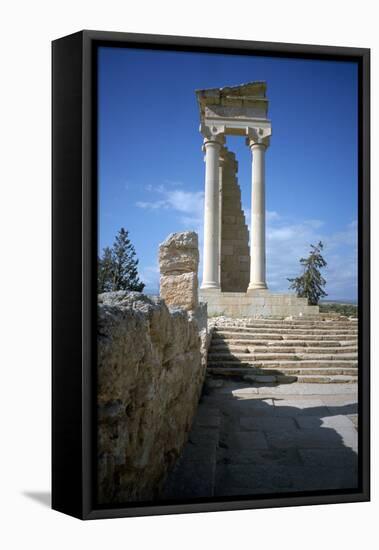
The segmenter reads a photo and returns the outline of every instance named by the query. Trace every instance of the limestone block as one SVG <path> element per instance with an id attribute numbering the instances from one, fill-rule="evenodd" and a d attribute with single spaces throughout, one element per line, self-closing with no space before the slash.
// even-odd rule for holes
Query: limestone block
<path id="1" fill-rule="evenodd" d="M 227 240 L 228 244 L 230 244 L 236 247 L 249 246 L 245 243 L 247 243 L 246 238 L 242 239 L 240 238 L 237 238 L 233 239 L 229 239 Z M 248 249 L 249 251 L 249 248 Z"/>
<path id="2" fill-rule="evenodd" d="M 241 239 L 248 239 L 248 230 L 246 226 L 244 227 L 242 227 L 238 232 L 236 236 Z"/>
<path id="3" fill-rule="evenodd" d="M 187 310 L 194 310 L 198 305 L 198 282 L 197 273 L 193 272 L 189 273 L 184 273 L 177 275 L 161 275 L 160 282 L 160 295 L 161 297 L 169 307 L 179 307 Z"/>
<path id="4" fill-rule="evenodd" d="M 230 201 L 230 202 L 235 201 L 240 201 L 241 195 L 239 191 L 239 190 L 232 188 L 223 188 L 223 194 L 224 198 Z"/>
<path id="5" fill-rule="evenodd" d="M 237 239 L 240 237 L 240 233 L 239 228 L 237 225 L 233 224 L 234 225 L 228 224 L 226 224 L 222 226 L 221 237 L 222 235 L 222 240 L 227 239 L 225 240 L 232 239 Z"/>
<path id="6" fill-rule="evenodd" d="M 239 200 L 234 200 L 232 201 L 223 203 L 222 208 L 223 215 L 224 214 L 229 214 L 233 215 L 241 209 L 241 201 Z"/>
<path id="7" fill-rule="evenodd" d="M 103 504 L 119 503 L 130 501 L 152 500 L 157 497 L 168 471 L 182 451 L 195 413 L 205 374 L 205 362 L 201 356 L 201 340 L 199 336 L 199 323 L 182 310 L 170 312 L 162 300 L 149 298 L 140 293 L 121 292 L 101 294 L 98 303 L 97 376 L 98 432 L 97 436 L 98 450 L 98 499 Z M 198 314 L 204 316 L 204 310 Z"/>
<path id="8" fill-rule="evenodd" d="M 228 244 L 224 244 L 223 242 L 221 250 L 222 255 L 233 255 L 233 246 Z"/>
<path id="9" fill-rule="evenodd" d="M 176 233 L 170 234 L 168 238 L 159 246 L 159 262 L 160 272 L 162 275 L 177 274 L 193 272 L 197 273 L 199 260 L 198 241 L 198 237 L 196 233 L 187 231 L 187 232 Z"/>
<path id="10" fill-rule="evenodd" d="M 231 255 L 232 256 L 225 256 L 223 263 L 223 267 L 226 268 L 231 268 L 235 269 L 236 265 L 236 261 L 235 257 Z"/>
<path id="11" fill-rule="evenodd" d="M 208 315 L 225 315 L 233 317 L 252 317 L 259 316 L 266 317 L 275 316 L 279 318 L 284 318 L 290 315 L 298 316 L 299 315 L 319 315 L 319 307 L 307 305 L 306 300 L 298 298 L 294 295 L 288 294 L 273 294 L 267 290 L 253 290 L 246 292 L 242 291 L 238 292 L 220 292 L 211 294 L 202 290 L 200 294 L 202 300 L 208 303 Z M 233 279 L 227 278 L 228 286 L 230 281 L 235 285 L 238 279 Z"/>

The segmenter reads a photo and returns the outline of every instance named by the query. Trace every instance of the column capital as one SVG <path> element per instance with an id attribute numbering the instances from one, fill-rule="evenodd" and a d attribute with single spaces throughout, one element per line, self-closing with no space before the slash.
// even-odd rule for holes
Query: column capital
<path id="1" fill-rule="evenodd" d="M 271 128 L 247 128 L 246 133 L 247 137 L 246 138 L 246 143 L 252 151 L 254 146 L 262 146 L 266 149 L 270 144 Z"/>
<path id="2" fill-rule="evenodd" d="M 219 156 L 222 147 L 225 141 L 223 135 L 219 135 L 217 136 L 213 136 L 210 138 L 204 138 L 202 148 L 203 152 L 206 152 L 207 148 L 214 147 L 218 148 Z M 219 160 L 220 161 L 221 160 L 221 156 Z"/>
<path id="3" fill-rule="evenodd" d="M 225 142 L 225 126 L 209 126 L 202 123 L 200 126 L 200 131 L 204 138 L 204 146 L 210 143 L 216 143 L 221 146 L 223 146 Z"/>
<path id="4" fill-rule="evenodd" d="M 211 144 L 218 145 L 220 149 L 223 145 L 225 141 L 225 139 L 223 135 L 219 135 L 217 136 L 213 136 L 209 138 L 204 138 L 203 143 L 203 150 L 208 145 L 213 145 Z"/>

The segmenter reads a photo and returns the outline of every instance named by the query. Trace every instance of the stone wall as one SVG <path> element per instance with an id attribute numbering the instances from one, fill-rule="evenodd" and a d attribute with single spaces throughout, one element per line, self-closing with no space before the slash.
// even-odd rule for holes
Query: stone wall
<path id="1" fill-rule="evenodd" d="M 224 292 L 246 292 L 249 283 L 250 271 L 249 233 L 241 203 L 241 193 L 237 177 L 238 164 L 233 153 L 224 148 L 222 152 L 221 161 L 221 257 L 221 290 Z"/>
<path id="2" fill-rule="evenodd" d="M 290 316 L 298 316 L 319 315 L 319 306 L 309 306 L 306 298 L 300 298 L 293 294 L 273 294 L 266 290 L 254 290 L 247 293 L 219 292 L 202 290 L 200 295 L 202 300 L 207 303 L 207 307 L 208 315 L 213 316 L 264 318 L 264 317 L 283 318 Z"/>
<path id="3" fill-rule="evenodd" d="M 165 299 L 148 297 L 140 293 L 123 291 L 99 295 L 98 307 L 98 499 L 100 504 L 154 500 L 158 497 L 168 472 L 174 464 L 187 440 L 199 399 L 205 375 L 207 338 L 207 304 L 198 304 L 197 287 L 198 250 L 196 234 L 187 232 L 172 235 L 160 246 L 161 292 Z"/>
<path id="4" fill-rule="evenodd" d="M 183 310 L 170 311 L 160 298 L 152 299 L 139 293 L 118 292 L 101 294 L 99 298 L 98 333 L 98 497 L 101 504 L 134 501 L 151 500 L 157 497 L 168 470 L 174 464 L 186 441 L 198 403 L 205 374 L 205 366 L 201 357 L 199 328 L 196 319 Z"/>

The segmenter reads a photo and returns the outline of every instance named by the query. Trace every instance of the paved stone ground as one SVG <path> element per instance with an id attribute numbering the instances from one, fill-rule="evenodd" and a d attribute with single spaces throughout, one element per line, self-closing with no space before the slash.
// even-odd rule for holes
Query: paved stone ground
<path id="1" fill-rule="evenodd" d="M 357 384 L 310 384 L 298 383 L 269 387 L 255 386 L 242 381 L 214 378 L 208 378 L 189 440 L 181 457 L 167 480 L 163 495 L 165 499 L 185 499 L 218 496 L 250 495 L 330 489 L 355 488 L 357 483 Z"/>

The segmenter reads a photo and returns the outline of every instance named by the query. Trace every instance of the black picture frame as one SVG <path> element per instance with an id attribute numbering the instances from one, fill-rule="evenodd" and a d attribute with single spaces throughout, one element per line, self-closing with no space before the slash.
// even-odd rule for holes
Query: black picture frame
<path id="1" fill-rule="evenodd" d="M 52 508 L 81 519 L 90 519 L 167 514 L 368 501 L 370 497 L 370 49 L 170 36 L 107 32 L 85 30 L 52 42 L 52 86 L 53 104 L 52 140 L 53 226 L 52 274 L 53 280 L 52 303 Z M 96 425 L 95 391 L 96 375 L 96 273 L 97 251 L 97 147 L 96 48 L 100 45 L 167 50 L 314 59 L 354 60 L 359 66 L 358 183 L 358 242 L 359 356 L 359 461 L 360 483 L 357 491 L 326 491 L 315 494 L 282 495 L 256 498 L 220 499 L 204 502 L 189 502 L 98 508 L 94 500 Z"/>

